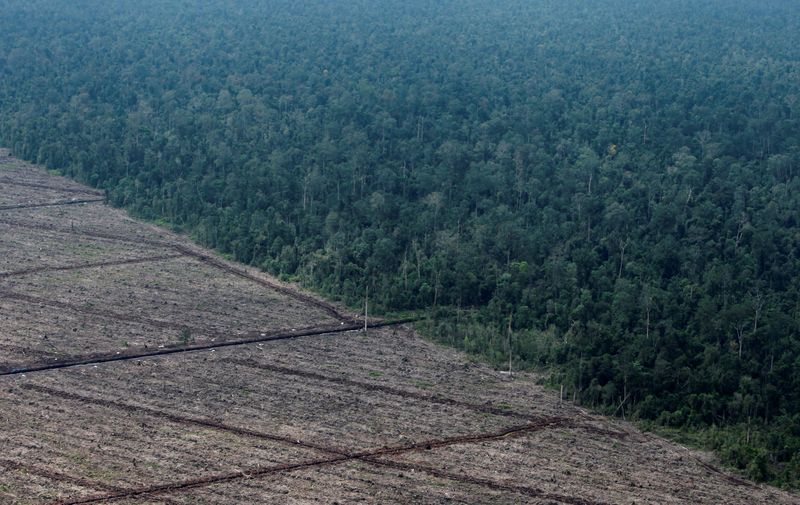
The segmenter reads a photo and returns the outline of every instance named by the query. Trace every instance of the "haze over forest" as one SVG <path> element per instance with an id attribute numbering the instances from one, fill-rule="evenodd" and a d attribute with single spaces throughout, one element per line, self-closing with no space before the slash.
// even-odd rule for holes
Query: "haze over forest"
<path id="1" fill-rule="evenodd" d="M 376 313 L 411 311 L 426 317 L 420 326 L 430 337 L 507 367 L 540 369 L 571 398 L 612 415 L 622 415 L 715 450 L 722 460 L 754 479 L 794 487 L 800 485 L 800 4 L 789 0 L 607 0 L 321 1 L 5 0 L 0 13 L 0 142 L 18 156 L 104 190 L 113 204 L 186 233 L 200 243 L 357 308 L 367 293 Z"/>

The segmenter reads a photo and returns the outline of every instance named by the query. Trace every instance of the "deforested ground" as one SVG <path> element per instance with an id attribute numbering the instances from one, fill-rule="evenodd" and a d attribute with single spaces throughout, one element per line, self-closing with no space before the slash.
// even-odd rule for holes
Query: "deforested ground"
<path id="1" fill-rule="evenodd" d="M 360 330 L 358 316 L 246 267 L 231 264 L 166 231 L 136 221 L 104 204 L 103 195 L 0 153 L 0 453 L 0 504 L 146 503 L 193 504 L 262 503 L 514 503 L 592 505 L 609 504 L 798 504 L 800 497 L 746 481 L 717 468 L 710 457 L 637 430 L 628 424 L 588 414 L 541 387 L 533 374 L 504 375 L 455 351 L 423 341 L 408 325 L 398 324 Z"/>

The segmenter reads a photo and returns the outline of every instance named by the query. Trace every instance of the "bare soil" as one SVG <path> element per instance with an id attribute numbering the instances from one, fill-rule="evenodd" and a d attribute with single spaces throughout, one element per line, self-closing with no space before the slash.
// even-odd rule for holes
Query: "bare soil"
<path id="1" fill-rule="evenodd" d="M 252 269 L 229 263 L 169 232 L 133 220 L 99 202 L 0 210 L 0 497 L 2 504 L 155 503 L 181 504 L 300 503 L 515 503 L 593 505 L 614 504 L 799 504 L 799 496 L 744 481 L 715 467 L 710 457 L 636 430 L 629 424 L 592 415 L 544 390 L 535 374 L 503 374 L 450 349 L 424 341 L 406 324 L 347 331 L 358 324 L 353 314 Z M 0 153 L 0 182 L 5 205 L 66 200 L 85 189 Z M 171 350 L 169 355 L 152 355 L 158 349 Z"/>

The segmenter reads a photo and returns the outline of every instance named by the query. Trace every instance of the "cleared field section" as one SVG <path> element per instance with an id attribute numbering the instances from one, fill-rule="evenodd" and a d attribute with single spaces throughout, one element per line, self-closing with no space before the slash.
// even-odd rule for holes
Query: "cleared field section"
<path id="1" fill-rule="evenodd" d="M 272 329 L 299 323 L 328 323 L 326 316 L 286 296 L 197 261 L 193 258 L 180 257 L 167 260 L 110 266 L 95 275 L 80 270 L 37 273 L 7 280 L 4 284 L 10 290 L 84 308 L 90 304 L 104 310 L 118 310 L 128 314 L 212 333 L 240 333 L 262 329 Z"/>
<path id="2" fill-rule="evenodd" d="M 219 505 L 235 503 L 267 504 L 272 503 L 359 503 L 402 503 L 427 505 L 461 503 L 527 503 L 543 505 L 553 501 L 533 500 L 486 488 L 482 486 L 456 482 L 419 472 L 401 471 L 359 462 L 349 462 L 333 466 L 297 470 L 277 475 L 264 476 L 256 481 L 250 481 L 222 484 L 164 495 L 177 503 L 188 505 L 198 503 Z"/>
<path id="3" fill-rule="evenodd" d="M 59 233 L 63 236 L 70 235 L 77 237 L 86 237 L 139 245 L 162 246 L 166 244 L 186 243 L 184 240 L 165 230 L 132 219 L 120 211 L 101 204 L 57 205 L 16 209 L 0 211 L 0 223 L 21 230 L 31 230 L 35 232 L 46 232 Z"/>
<path id="4" fill-rule="evenodd" d="M 176 255 L 175 251 L 169 248 L 138 244 L 134 241 L 122 242 L 62 232 L 21 228 L 6 224 L 0 221 L 0 282 L 5 282 L 7 278 L 60 269 L 79 269 L 134 260 L 154 259 L 169 255 Z"/>
<path id="5" fill-rule="evenodd" d="M 77 357 L 193 344 L 212 341 L 219 342 L 277 330 L 336 323 L 326 313 L 283 294 L 188 257 L 179 256 L 153 252 L 147 261 L 64 270 L 42 271 L 0 279 L 0 317 L 4 322 L 4 338 L 0 344 L 6 351 L 0 366 L 21 366 Z"/>
<path id="6" fill-rule="evenodd" d="M 763 498 L 763 490 L 730 480 L 692 457 L 688 451 L 678 449 L 654 437 L 623 437 L 612 442 L 606 437 L 600 437 L 574 430 L 559 428 L 501 439 L 491 443 L 447 447 L 431 451 L 408 453 L 382 459 L 406 465 L 410 468 L 425 468 L 444 474 L 460 475 L 465 472 L 479 480 L 492 480 L 500 476 L 506 483 L 532 483 L 544 496 L 579 497 L 589 503 L 685 504 L 706 503 L 732 504 L 757 503 Z M 771 503 L 796 503 L 791 498 L 775 493 Z M 475 464 L 482 461 L 492 463 L 484 465 Z M 557 497 L 556 502 L 566 501 Z"/>
<path id="7" fill-rule="evenodd" d="M 11 158 L 5 157 L 0 151 L 0 211 L 11 211 L 56 203 L 74 204 L 79 201 L 102 200 L 103 193 L 85 187 L 61 177 L 53 176 L 44 170 L 24 162 Z"/>
<path id="8" fill-rule="evenodd" d="M 438 404 L 463 403 L 479 405 L 490 414 L 493 410 L 515 412 L 521 417 L 528 415 L 556 415 L 564 409 L 556 397 L 532 382 L 536 377 L 515 374 L 514 379 L 527 376 L 527 380 L 510 380 L 507 375 L 489 368 L 470 359 L 462 353 L 424 341 L 411 329 L 401 326 L 348 334 L 348 339 L 336 338 L 314 337 L 276 342 L 260 349 L 269 359 L 259 359 L 256 352 L 225 355 L 224 359 L 240 365 L 266 371 L 273 370 L 287 375 L 319 381 L 353 385 L 366 391 L 387 392 L 401 396 L 405 394 L 440 400 Z"/>
<path id="9" fill-rule="evenodd" d="M 93 196 L 102 196 L 102 192 L 87 187 L 66 178 L 57 176 L 40 167 L 19 159 L 8 157 L 8 149 L 0 149 L 0 184 L 6 197 L 18 197 L 23 194 L 22 188 L 30 188 L 40 199 L 49 190 L 55 191 L 63 197 L 66 192 L 74 195 Z M 17 189 L 12 190 L 1 185 L 11 186 Z"/>
<path id="10" fill-rule="evenodd" d="M 187 417 L 202 416 L 231 426 L 329 447 L 342 451 L 358 451 L 419 442 L 438 437 L 454 437 L 467 433 L 500 430 L 512 425 L 525 425 L 527 420 L 515 419 L 462 405 L 443 405 L 424 397 L 407 397 L 399 394 L 372 391 L 354 384 L 341 384 L 231 363 L 227 358 L 236 355 L 252 353 L 253 364 L 272 362 L 272 353 L 258 350 L 274 343 L 251 346 L 124 362 L 49 372 L 19 379 L 18 385 L 26 389 L 30 384 L 49 388 L 47 392 L 57 402 L 57 391 L 72 392 L 79 383 L 85 401 L 120 398 L 138 405 Z M 359 345 L 357 332 L 313 337 L 335 339 L 347 347 Z"/>

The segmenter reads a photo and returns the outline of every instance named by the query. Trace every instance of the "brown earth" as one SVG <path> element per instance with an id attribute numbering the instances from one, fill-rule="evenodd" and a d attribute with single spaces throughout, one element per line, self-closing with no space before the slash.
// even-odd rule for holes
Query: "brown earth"
<path id="1" fill-rule="evenodd" d="M 612 504 L 800 504 L 799 496 L 744 481 L 715 467 L 710 457 L 637 430 L 628 424 L 589 414 L 541 387 L 535 374 L 502 374 L 451 350 L 421 340 L 409 326 L 398 324 L 357 332 L 358 318 L 342 309 L 256 271 L 224 261 L 169 232 L 137 222 L 99 202 L 76 204 L 71 198 L 93 198 L 92 191 L 0 153 L 0 273 L 0 504 L 154 503 L 185 504 L 273 503 L 514 503 L 591 505 Z"/>

